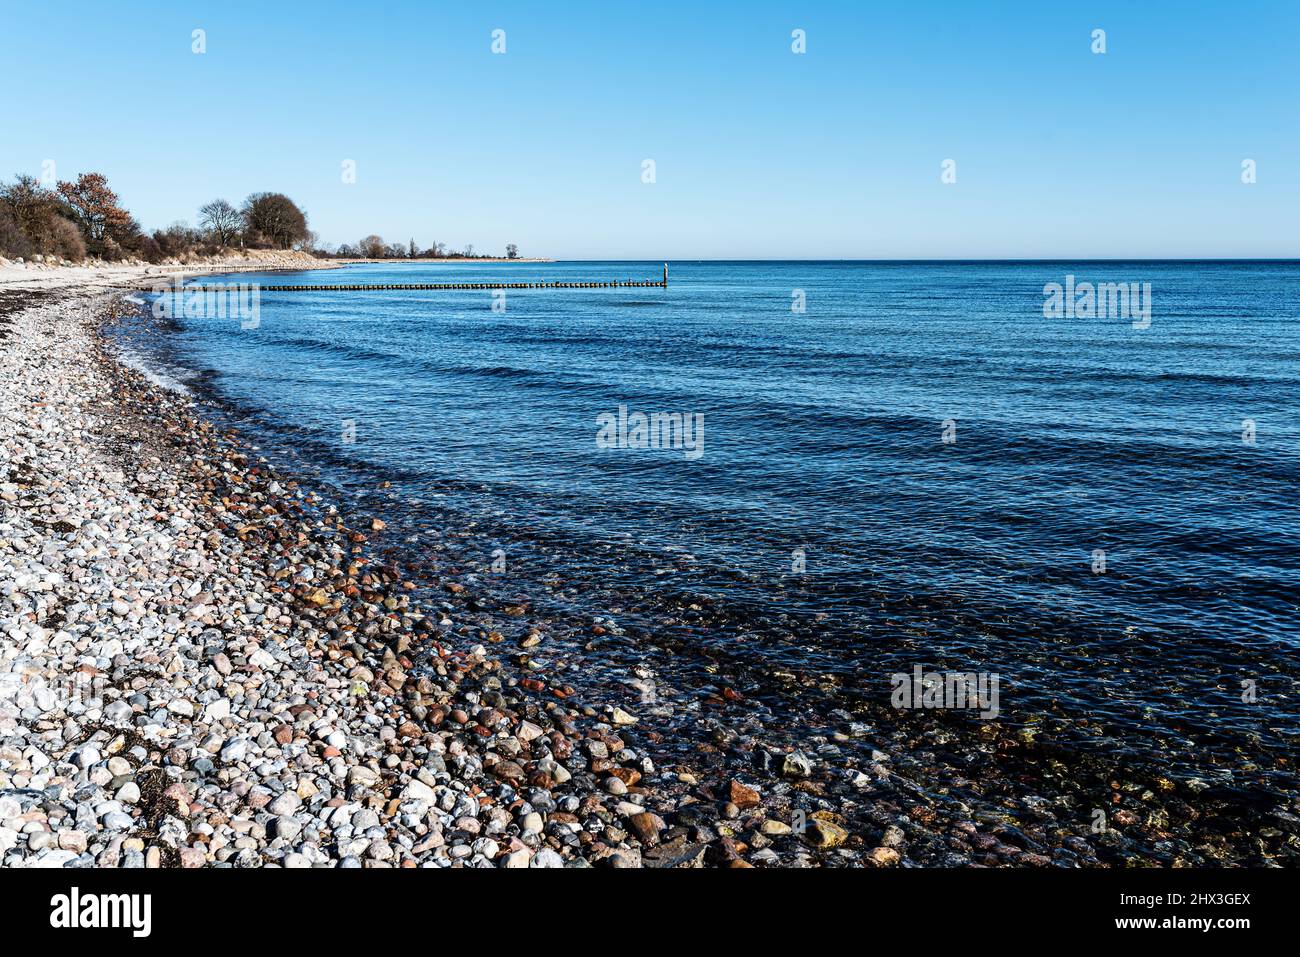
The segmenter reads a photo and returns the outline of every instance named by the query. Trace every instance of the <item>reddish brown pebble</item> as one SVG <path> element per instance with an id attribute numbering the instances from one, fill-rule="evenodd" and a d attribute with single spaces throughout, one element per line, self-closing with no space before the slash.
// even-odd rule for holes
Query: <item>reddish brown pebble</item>
<path id="1" fill-rule="evenodd" d="M 729 787 L 729 801 L 738 808 L 743 810 L 757 806 L 760 802 L 760 796 L 758 791 L 733 779 Z"/>

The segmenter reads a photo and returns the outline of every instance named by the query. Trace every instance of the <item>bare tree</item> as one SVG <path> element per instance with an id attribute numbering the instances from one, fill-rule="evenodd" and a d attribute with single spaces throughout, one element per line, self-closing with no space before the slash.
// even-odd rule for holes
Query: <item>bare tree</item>
<path id="1" fill-rule="evenodd" d="M 230 246 L 238 235 L 242 224 L 241 213 L 231 204 L 223 199 L 216 199 L 200 207 L 200 227 L 209 233 L 214 241 L 222 247 Z"/>

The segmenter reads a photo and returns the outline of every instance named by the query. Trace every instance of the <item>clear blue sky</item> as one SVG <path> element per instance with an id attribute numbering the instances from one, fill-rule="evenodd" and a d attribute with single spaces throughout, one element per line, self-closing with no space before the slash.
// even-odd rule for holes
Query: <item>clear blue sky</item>
<path id="1" fill-rule="evenodd" d="M 377 231 L 390 241 L 432 241 L 564 258 L 832 258 L 1300 256 L 1300 3 L 1286 2 L 1068 2 L 582 3 L 41 3 L 4 1 L 0 9 L 0 176 L 32 172 L 53 158 L 60 178 L 99 169 L 147 228 L 195 218 L 198 205 L 219 195 L 237 203 L 252 190 L 281 190 L 300 202 L 324 241 L 338 244 Z M 957 184 L 940 183 L 940 163 L 957 160 Z M 1241 162 L 1257 161 L 1258 183 L 1241 184 Z M 806 30 L 807 53 L 791 53 L 791 30 Z M 1107 53 L 1092 54 L 1090 33 L 1106 29 Z M 191 31 L 206 30 L 207 53 L 191 53 Z M 656 161 L 657 183 L 641 183 L 642 160 Z M 495 28 L 506 30 L 506 55 L 490 52 Z M 341 182 L 344 159 L 357 162 L 357 183 Z"/>

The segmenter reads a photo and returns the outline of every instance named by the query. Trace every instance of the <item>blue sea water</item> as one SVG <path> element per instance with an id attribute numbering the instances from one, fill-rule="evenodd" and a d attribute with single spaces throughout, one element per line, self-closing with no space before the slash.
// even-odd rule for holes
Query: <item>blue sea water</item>
<path id="1" fill-rule="evenodd" d="M 815 727 L 817 713 L 889 697 L 889 675 L 918 663 L 1002 674 L 1004 721 L 1050 713 L 1067 725 L 1084 717 L 1108 726 L 1102 745 L 1196 756 L 1247 738 L 1273 749 L 1295 745 L 1300 657 L 1300 520 L 1300 264 L 1289 262 L 1042 262 L 1008 263 L 672 262 L 668 288 L 506 290 L 503 311 L 491 291 L 263 292 L 256 329 L 220 318 L 181 318 L 166 336 L 129 346 L 193 387 L 203 401 L 333 496 L 390 522 L 388 545 L 429 582 L 463 572 L 501 601 L 520 600 L 555 623 L 554 655 L 566 649 L 588 681 L 619 683 L 647 670 L 675 686 L 743 689 L 774 720 Z M 230 281 L 276 283 L 523 282 L 659 278 L 661 262 L 369 265 L 303 273 L 230 276 Z M 1120 317 L 1045 318 L 1045 283 L 1150 283 L 1150 326 Z M 702 454 L 675 448 L 600 448 L 598 417 L 620 410 L 703 417 Z M 591 643 L 591 622 L 610 625 Z"/>

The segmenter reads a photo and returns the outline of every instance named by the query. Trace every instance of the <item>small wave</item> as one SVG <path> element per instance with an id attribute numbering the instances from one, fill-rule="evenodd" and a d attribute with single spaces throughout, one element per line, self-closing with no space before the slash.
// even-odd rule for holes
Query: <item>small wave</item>
<path id="1" fill-rule="evenodd" d="M 179 394 L 192 395 L 191 391 L 179 377 L 182 373 L 178 370 L 164 368 L 148 361 L 137 353 L 127 348 L 119 347 L 117 358 L 120 364 L 143 375 L 151 384 Z"/>

